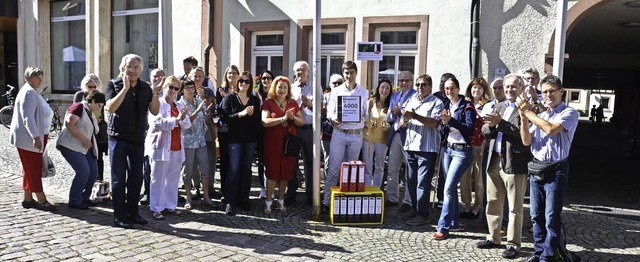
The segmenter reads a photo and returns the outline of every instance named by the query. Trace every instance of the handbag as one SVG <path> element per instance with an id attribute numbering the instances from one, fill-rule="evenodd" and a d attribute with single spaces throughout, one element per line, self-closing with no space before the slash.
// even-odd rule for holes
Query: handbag
<path id="1" fill-rule="evenodd" d="M 43 164 L 42 173 L 42 177 L 44 178 L 48 177 L 52 177 L 56 174 L 56 170 L 53 162 L 51 158 L 49 157 L 48 152 L 48 147 L 46 147 L 43 153 L 42 158 Z"/>
<path id="2" fill-rule="evenodd" d="M 283 152 L 285 156 L 290 156 L 297 157 L 301 149 L 302 143 L 302 139 L 291 133 L 291 132 L 287 131 L 285 138 L 284 151 L 285 152 Z"/>
<path id="3" fill-rule="evenodd" d="M 537 181 L 543 181 L 545 177 L 545 174 L 550 172 L 552 171 L 558 166 L 563 163 L 567 161 L 568 157 L 562 160 L 554 162 L 540 161 L 534 158 L 527 164 L 529 175 L 533 176 L 536 180 Z"/>
<path id="4" fill-rule="evenodd" d="M 110 185 L 108 181 L 96 181 L 93 186 L 91 194 L 89 198 L 92 202 L 93 201 L 97 203 L 101 203 L 106 200 L 110 199 Z"/>

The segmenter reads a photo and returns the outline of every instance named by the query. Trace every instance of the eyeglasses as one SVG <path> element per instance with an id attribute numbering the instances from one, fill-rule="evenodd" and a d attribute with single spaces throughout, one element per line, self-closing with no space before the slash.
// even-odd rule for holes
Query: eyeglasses
<path id="1" fill-rule="evenodd" d="M 89 89 L 94 89 L 98 87 L 94 85 L 93 85 L 87 85 L 88 90 Z"/>
<path id="2" fill-rule="evenodd" d="M 335 81 L 337 82 L 332 82 L 333 87 L 334 86 L 338 86 L 344 83 L 340 81 Z"/>
<path id="3" fill-rule="evenodd" d="M 540 92 L 543 94 L 541 95 L 546 95 L 546 96 L 555 94 L 558 90 L 559 92 L 559 89 L 549 89 L 545 91 Z"/>
<path id="4" fill-rule="evenodd" d="M 97 103 L 93 102 L 96 104 L 100 107 L 101 107 L 105 104 L 103 102 L 101 103 Z"/>
<path id="5" fill-rule="evenodd" d="M 179 91 L 180 89 L 180 87 L 178 86 L 169 86 L 169 89 L 174 89 L 172 90 Z"/>
<path id="6" fill-rule="evenodd" d="M 265 80 L 272 80 L 272 77 L 263 77 L 260 79 L 264 81 Z"/>
<path id="7" fill-rule="evenodd" d="M 409 79 L 400 79 L 398 80 L 399 84 L 401 82 L 410 82 L 413 80 Z"/>
<path id="8" fill-rule="evenodd" d="M 250 84 L 251 82 L 251 80 L 247 79 L 239 79 L 238 82 L 238 84 L 244 84 L 242 83 L 246 84 Z"/>
<path id="9" fill-rule="evenodd" d="M 426 83 L 416 83 L 415 86 L 419 88 L 422 87 L 426 87 L 429 85 Z"/>

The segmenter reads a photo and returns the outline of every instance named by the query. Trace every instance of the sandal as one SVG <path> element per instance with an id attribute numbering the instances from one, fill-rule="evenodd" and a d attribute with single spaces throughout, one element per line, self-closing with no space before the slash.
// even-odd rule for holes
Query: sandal
<path id="1" fill-rule="evenodd" d="M 191 199 L 187 199 L 186 203 L 184 204 L 184 208 L 187 210 L 191 210 L 192 208 Z"/>
<path id="2" fill-rule="evenodd" d="M 174 209 L 173 210 L 169 209 L 165 209 L 163 212 L 166 214 L 174 215 L 178 216 L 182 214 L 182 212 L 178 210 Z"/>
<path id="3" fill-rule="evenodd" d="M 152 213 L 153 218 L 157 220 L 161 220 L 165 218 L 164 217 L 162 213 L 160 212 L 153 212 L 153 215 Z"/>
<path id="4" fill-rule="evenodd" d="M 35 207 L 36 209 L 44 211 L 57 211 L 57 207 L 51 204 L 50 202 L 46 201 L 42 203 L 38 203 Z"/>
<path id="5" fill-rule="evenodd" d="M 30 201 L 22 201 L 22 207 L 26 209 L 32 208 L 36 208 L 37 207 L 39 203 L 33 199 Z"/>

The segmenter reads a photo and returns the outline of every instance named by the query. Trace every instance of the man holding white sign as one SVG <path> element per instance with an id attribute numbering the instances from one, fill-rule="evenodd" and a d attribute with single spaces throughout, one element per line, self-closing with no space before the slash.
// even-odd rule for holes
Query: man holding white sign
<path id="1" fill-rule="evenodd" d="M 327 116 L 332 122 L 334 127 L 330 146 L 329 161 L 329 168 L 325 180 L 325 187 L 324 198 L 322 204 L 322 211 L 326 213 L 329 211 L 330 187 L 338 185 L 339 174 L 340 166 L 343 161 L 354 160 L 358 160 L 363 141 L 363 136 L 362 132 L 364 125 L 364 119 L 368 107 L 367 103 L 369 96 L 369 91 L 356 83 L 357 71 L 357 65 L 352 61 L 346 61 L 342 67 L 343 75 L 345 82 L 331 91 L 329 102 L 327 106 Z"/>

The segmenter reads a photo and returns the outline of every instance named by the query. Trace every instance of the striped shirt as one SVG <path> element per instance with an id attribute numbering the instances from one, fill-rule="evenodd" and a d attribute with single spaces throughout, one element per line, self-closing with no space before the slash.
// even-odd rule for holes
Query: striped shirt
<path id="1" fill-rule="evenodd" d="M 433 152 L 439 152 L 440 146 L 440 135 L 437 129 L 425 126 L 419 121 L 414 118 L 408 122 L 406 138 L 404 144 L 404 149 L 408 151 Z M 440 114 L 444 107 L 443 102 L 432 94 L 430 94 L 420 101 L 418 93 L 416 93 L 407 101 L 405 108 L 407 110 L 415 109 L 416 114 L 434 119 L 440 121 Z"/>
<path id="2" fill-rule="evenodd" d="M 529 130 L 532 135 L 532 141 L 531 148 L 534 158 L 543 161 L 553 162 L 562 160 L 568 157 L 572 142 L 578 123 L 578 112 L 573 108 L 569 107 L 563 102 L 554 109 L 550 108 L 538 115 L 541 118 L 551 123 L 561 123 L 563 127 L 563 130 L 555 135 L 551 136 L 546 133 L 535 125 L 532 125 Z"/>

